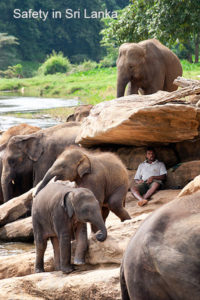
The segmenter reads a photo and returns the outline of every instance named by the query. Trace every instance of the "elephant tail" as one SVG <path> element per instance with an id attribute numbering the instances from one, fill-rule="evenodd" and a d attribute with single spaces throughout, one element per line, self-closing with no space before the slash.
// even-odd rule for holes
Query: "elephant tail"
<path id="1" fill-rule="evenodd" d="M 120 278 L 121 294 L 122 300 L 130 300 L 130 299 L 127 288 L 125 279 L 124 275 L 124 271 L 123 262 L 122 262 L 120 270 Z"/>

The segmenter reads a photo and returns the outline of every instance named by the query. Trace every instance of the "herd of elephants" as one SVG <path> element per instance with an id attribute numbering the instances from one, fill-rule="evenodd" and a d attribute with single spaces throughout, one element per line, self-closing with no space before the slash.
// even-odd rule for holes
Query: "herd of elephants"
<path id="1" fill-rule="evenodd" d="M 125 200 L 128 189 L 128 176 L 126 168 L 118 157 L 110 152 L 99 152 L 89 150 L 74 144 L 80 129 L 80 107 L 79 114 L 71 116 L 67 122 L 46 129 L 42 129 L 24 124 L 11 128 L 2 135 L 0 149 L 0 171 L 1 178 L 0 201 L 3 203 L 26 192 L 33 187 L 37 186 L 35 190 L 32 208 L 32 215 L 36 252 L 35 272 L 44 272 L 44 255 L 48 239 L 51 239 L 54 251 L 55 270 L 62 270 L 65 274 L 74 271 L 71 262 L 71 240 L 76 238 L 76 244 L 74 264 L 79 265 L 85 263 L 85 255 L 88 247 L 86 222 L 90 223 L 98 241 L 103 242 L 107 236 L 105 222 L 110 210 L 123 222 L 131 218 L 125 207 Z M 195 300 L 200 299 L 200 239 L 199 228 L 194 228 L 195 220 L 198 216 L 197 210 L 200 206 L 197 200 L 190 196 L 179 201 L 175 200 L 163 206 L 150 215 L 139 228 L 131 240 L 123 256 L 120 275 L 121 293 L 122 299 L 143 300 L 191 299 Z M 182 69 L 179 59 L 173 52 L 158 41 L 154 39 L 135 43 L 127 43 L 120 46 L 117 64 L 118 70 L 117 97 L 124 96 L 125 90 L 128 83 L 128 94 L 138 93 L 151 94 L 159 90 L 172 91 L 177 88 L 172 84 L 175 78 L 182 75 Z M 83 116 L 87 115 L 83 107 Z M 68 182 L 75 182 L 74 186 Z"/>

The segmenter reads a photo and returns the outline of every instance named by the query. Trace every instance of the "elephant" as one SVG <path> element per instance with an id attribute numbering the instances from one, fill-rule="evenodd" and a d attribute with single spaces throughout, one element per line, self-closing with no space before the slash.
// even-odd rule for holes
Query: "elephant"
<path id="1" fill-rule="evenodd" d="M 118 216 L 123 221 L 131 218 L 123 206 L 128 189 L 128 176 L 126 168 L 117 156 L 108 152 L 93 153 L 81 148 L 74 146 L 67 147 L 47 172 L 36 190 L 36 194 L 45 187 L 48 182 L 56 176 L 56 180 L 64 180 L 75 181 L 78 187 L 84 187 L 89 189 L 92 191 L 99 202 L 101 207 L 104 220 L 105 222 L 110 210 Z"/>
<path id="2" fill-rule="evenodd" d="M 89 222 L 95 225 L 99 230 L 96 234 L 96 239 L 102 243 L 107 237 L 107 232 L 101 213 L 99 204 L 93 193 L 89 190 L 85 188 L 73 188 L 68 186 L 66 182 L 51 182 L 33 199 L 32 212 L 32 217 L 33 229 L 36 247 L 36 257 L 35 272 L 44 272 L 44 253 L 46 249 L 48 237 L 50 238 L 54 249 L 54 254 L 55 270 L 61 270 L 65 273 L 69 273 L 73 271 L 73 267 L 71 264 L 71 240 L 75 231 L 76 245 L 74 264 L 80 255 L 85 255 L 87 248 L 87 233 L 83 236 L 81 229 L 81 223 Z"/>
<path id="3" fill-rule="evenodd" d="M 199 200 L 200 196 L 200 191 L 192 195 L 182 197 L 178 197 L 170 203 L 164 205 L 146 218 L 130 241 L 124 255 L 120 271 L 120 282 L 121 286 L 122 300 L 149 300 L 164 300 L 168 299 L 173 300 L 198 300 L 200 296 L 200 252 L 199 248 L 200 244 L 200 204 Z"/>
<path id="4" fill-rule="evenodd" d="M 2 160 L 8 143 L 11 138 L 11 137 L 21 134 L 19 135 L 24 135 L 33 133 L 38 131 L 42 129 L 41 128 L 34 126 L 33 126 L 26 124 L 18 124 L 20 125 L 10 127 L 7 131 L 3 132 L 3 133 L 0 138 L 0 177 L 1 179 L 2 169 Z M 1 184 L 0 185 L 0 204 L 4 204 L 3 195 Z"/>
<path id="5" fill-rule="evenodd" d="M 36 126 L 32 126 L 28 124 L 24 123 L 18 125 L 10 127 L 9 129 L 2 133 L 2 134 L 0 138 L 0 145 L 8 143 L 11 137 L 18 135 L 24 135 L 34 133 L 40 130 L 41 130 L 41 128 Z"/>
<path id="6" fill-rule="evenodd" d="M 83 119 L 89 115 L 91 108 L 92 110 L 93 105 L 81 105 L 77 107 L 76 107 L 73 114 L 69 115 L 66 120 L 67 122 L 71 121 L 75 121 L 79 122 L 83 121 Z"/>
<path id="7" fill-rule="evenodd" d="M 180 62 L 178 58 L 170 49 L 163 45 L 156 39 L 150 39 L 136 43 L 125 43 L 120 46 L 119 51 L 119 55 L 116 63 L 118 71 L 117 86 L 117 97 L 122 97 L 125 93 L 125 88 L 129 82 L 127 94 L 129 95 L 133 94 L 137 94 L 140 89 L 144 95 L 152 94 L 160 90 L 171 92 L 179 88 L 173 84 L 174 79 L 182 75 L 182 67 Z"/>
<path id="8" fill-rule="evenodd" d="M 19 135 L 11 138 L 8 143 L 5 152 L 2 163 L 3 166 L 1 179 L 4 201 L 5 202 L 14 197 L 19 196 L 38 184 L 42 179 L 47 171 L 62 152 L 68 146 L 75 143 L 75 139 L 79 132 L 80 124 L 77 122 L 70 122 L 61 124 L 45 129 L 44 129 L 32 134 L 23 136 Z"/>

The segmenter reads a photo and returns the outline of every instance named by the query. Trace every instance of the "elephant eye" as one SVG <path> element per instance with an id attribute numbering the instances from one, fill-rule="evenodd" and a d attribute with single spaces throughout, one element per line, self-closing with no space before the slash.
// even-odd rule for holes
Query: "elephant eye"
<path id="1" fill-rule="evenodd" d="M 9 165 L 13 165 L 15 162 L 16 161 L 12 158 L 8 158 L 7 160 Z"/>

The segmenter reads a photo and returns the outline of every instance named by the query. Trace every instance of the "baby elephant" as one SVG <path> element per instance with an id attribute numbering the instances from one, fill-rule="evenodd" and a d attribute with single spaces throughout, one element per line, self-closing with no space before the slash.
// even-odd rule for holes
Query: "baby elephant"
<path id="1" fill-rule="evenodd" d="M 73 267 L 71 264 L 71 241 L 74 232 L 77 243 L 76 244 L 75 257 L 83 256 L 82 252 L 86 252 L 85 245 L 88 242 L 83 239 L 87 239 L 87 235 L 82 229 L 86 230 L 86 226 L 82 226 L 83 222 L 89 222 L 97 227 L 99 231 L 96 234 L 96 239 L 101 242 L 105 240 L 107 236 L 107 232 L 101 213 L 100 206 L 93 193 L 89 190 L 85 188 L 74 188 L 67 186 L 67 182 L 60 182 L 51 182 L 33 199 L 32 214 L 32 218 L 34 235 L 36 247 L 36 257 L 35 272 L 44 272 L 44 253 L 46 249 L 48 237 L 50 238 L 53 246 L 54 252 L 55 270 L 61 270 L 65 273 L 69 273 L 73 271 Z"/>

